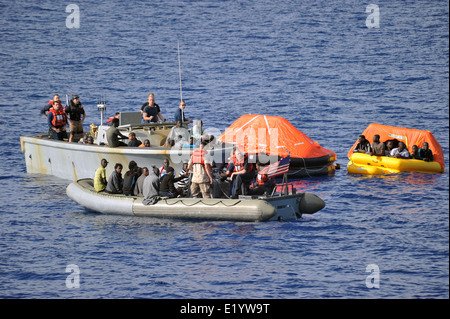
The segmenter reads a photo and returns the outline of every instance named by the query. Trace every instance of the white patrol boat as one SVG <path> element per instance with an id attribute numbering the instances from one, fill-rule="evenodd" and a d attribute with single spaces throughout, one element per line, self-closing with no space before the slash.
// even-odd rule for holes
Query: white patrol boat
<path id="1" fill-rule="evenodd" d="M 141 167 L 150 167 L 154 166 L 161 167 L 164 159 L 168 159 L 170 164 L 177 173 L 181 171 L 183 163 L 187 163 L 192 152 L 192 146 L 182 147 L 164 147 L 168 135 L 176 123 L 172 122 L 141 124 L 141 112 L 120 112 L 119 130 L 127 137 L 129 132 L 134 132 L 137 139 L 142 142 L 146 139 L 150 140 L 151 147 L 120 147 L 112 148 L 107 145 L 106 132 L 111 126 L 101 124 L 100 126 L 92 125 L 90 134 L 94 137 L 94 144 L 70 143 L 49 138 L 48 132 L 20 137 L 21 149 L 24 154 L 27 172 L 55 176 L 74 181 L 86 178 L 92 178 L 103 157 L 110 163 L 106 168 L 108 177 L 113 171 L 115 163 L 121 163 L 126 170 L 129 162 L 133 160 Z M 226 147 L 223 143 L 209 143 L 208 151 L 217 165 L 226 161 L 233 146 Z M 101 123 L 103 123 L 103 114 L 107 105 L 103 102 L 96 105 L 101 112 Z M 77 141 L 82 137 L 78 136 Z"/>

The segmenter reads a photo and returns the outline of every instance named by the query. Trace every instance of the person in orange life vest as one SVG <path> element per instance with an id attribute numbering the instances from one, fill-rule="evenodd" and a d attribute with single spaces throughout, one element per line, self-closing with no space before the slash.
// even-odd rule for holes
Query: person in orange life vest
<path id="1" fill-rule="evenodd" d="M 226 165 L 226 171 L 222 173 L 220 173 L 222 180 L 226 180 L 227 178 L 231 176 L 232 172 L 234 171 L 234 167 L 233 160 L 235 157 L 235 152 L 236 148 L 234 147 L 233 147 L 228 158 L 228 162 L 226 164 L 225 162 L 220 165 L 219 170 L 220 171 L 222 171 L 225 167 Z"/>
<path id="2" fill-rule="evenodd" d="M 53 103 L 56 101 L 60 103 L 61 108 L 63 107 L 61 102 L 60 100 L 60 96 L 57 94 L 56 93 L 53 97 L 53 100 L 50 100 L 47 104 L 43 109 L 41 109 L 40 113 L 46 118 L 48 118 L 47 114 L 52 107 L 53 107 Z"/>
<path id="3" fill-rule="evenodd" d="M 79 96 L 75 95 L 69 102 L 69 106 L 66 106 L 65 111 L 68 116 L 68 120 L 70 129 L 70 133 L 69 142 L 72 142 L 75 134 L 79 133 L 83 133 L 83 127 L 82 125 L 86 117 L 85 111 L 82 106 L 79 100 Z"/>
<path id="4" fill-rule="evenodd" d="M 112 125 L 112 122 L 114 118 L 118 118 L 118 120 L 120 116 L 120 112 L 116 112 L 114 116 L 109 118 L 106 122 L 108 125 Z"/>
<path id="5" fill-rule="evenodd" d="M 244 154 L 238 147 L 235 152 L 235 156 L 233 162 L 234 166 L 234 170 L 230 177 L 234 184 L 232 192 L 232 198 L 238 198 L 239 195 L 247 195 L 250 183 L 253 178 L 255 174 L 254 165 L 248 162 L 248 155 Z"/>
<path id="6" fill-rule="evenodd" d="M 253 184 L 253 188 L 250 189 L 248 194 L 251 195 L 262 195 L 265 193 L 271 193 L 275 185 L 275 182 L 273 178 L 269 178 L 267 174 L 262 174 L 261 172 L 264 168 L 258 160 L 255 166 L 256 166 L 256 172 L 257 170 L 256 178 Z"/>
<path id="7" fill-rule="evenodd" d="M 67 140 L 68 136 L 66 130 L 67 122 L 67 118 L 65 113 L 62 107 L 58 101 L 53 102 L 53 108 L 50 109 L 47 116 L 49 129 L 52 139 L 63 140 L 65 137 Z"/>
<path id="8" fill-rule="evenodd" d="M 211 160 L 206 149 L 207 142 L 203 142 L 200 144 L 200 148 L 194 150 L 188 164 L 188 170 L 192 170 L 193 174 L 191 181 L 191 185 L 190 189 L 191 193 L 191 196 L 195 198 L 199 196 L 201 191 L 203 198 L 210 198 L 211 190 L 211 186 L 213 183 L 213 179 L 211 173 Z"/>
<path id="9" fill-rule="evenodd" d="M 149 139 L 145 139 L 143 143 L 138 146 L 140 147 L 151 147 L 151 145 Z"/>

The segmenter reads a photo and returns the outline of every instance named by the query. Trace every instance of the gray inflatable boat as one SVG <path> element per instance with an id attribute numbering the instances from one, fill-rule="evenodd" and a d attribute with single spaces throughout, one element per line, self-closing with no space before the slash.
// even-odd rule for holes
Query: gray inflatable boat
<path id="1" fill-rule="evenodd" d="M 313 214 L 325 207 L 325 202 L 314 194 L 306 192 L 287 195 L 263 196 L 241 196 L 237 199 L 213 198 L 209 199 L 197 198 L 161 198 L 155 205 L 146 205 L 142 204 L 143 197 L 118 195 L 94 191 L 93 179 L 83 179 L 70 183 L 66 190 L 68 197 L 85 208 L 101 213 L 140 216 L 193 219 L 243 221 L 293 220 L 299 218 L 304 214 Z"/>

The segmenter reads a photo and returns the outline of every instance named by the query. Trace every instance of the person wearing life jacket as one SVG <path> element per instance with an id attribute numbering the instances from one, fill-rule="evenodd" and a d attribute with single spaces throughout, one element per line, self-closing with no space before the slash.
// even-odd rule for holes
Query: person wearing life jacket
<path id="1" fill-rule="evenodd" d="M 58 101 L 55 101 L 52 108 L 49 111 L 47 115 L 49 129 L 49 133 L 52 139 L 62 140 L 68 138 L 66 130 L 67 122 L 67 118 L 65 113 L 61 105 Z"/>
<path id="2" fill-rule="evenodd" d="M 68 116 L 68 120 L 70 129 L 70 133 L 69 142 L 72 142 L 75 134 L 83 134 L 83 127 L 82 125 L 86 117 L 86 114 L 79 100 L 79 96 L 75 94 L 70 101 L 68 106 L 66 106 L 65 111 Z"/>
<path id="3" fill-rule="evenodd" d="M 106 122 L 108 125 L 112 125 L 112 122 L 114 118 L 118 118 L 119 120 L 120 116 L 120 112 L 116 112 L 114 116 L 110 117 L 109 118 Z"/>
<path id="4" fill-rule="evenodd" d="M 191 192 L 191 196 L 195 198 L 199 196 L 201 192 L 203 198 L 210 198 L 211 190 L 211 186 L 213 183 L 213 179 L 211 173 L 211 161 L 209 157 L 208 153 L 205 148 L 207 144 L 205 141 L 200 144 L 200 148 L 194 150 L 188 164 L 188 170 L 191 170 L 193 173 L 190 190 Z"/>
<path id="5" fill-rule="evenodd" d="M 254 164 L 249 163 L 248 155 L 243 153 L 239 148 L 237 148 L 233 160 L 234 170 L 230 176 L 231 181 L 233 181 L 232 198 L 238 198 L 239 195 L 247 195 L 248 193 L 249 186 L 255 174 Z"/>
<path id="6" fill-rule="evenodd" d="M 60 100 L 60 96 L 57 94 L 56 93 L 53 97 L 53 100 L 50 100 L 45 107 L 41 109 L 40 113 L 46 118 L 48 118 L 48 116 L 47 114 L 52 107 L 53 107 L 53 103 L 56 101 L 60 103 L 61 108 L 63 107 L 61 102 Z"/>
<path id="7" fill-rule="evenodd" d="M 267 173 L 264 172 L 264 168 L 260 162 L 258 161 L 255 166 L 256 166 L 256 172 L 257 170 L 255 181 L 254 181 L 252 186 L 253 186 L 249 191 L 249 195 L 262 195 L 265 193 L 272 193 L 272 191 L 275 185 L 275 182 L 273 178 L 269 178 L 267 174 Z"/>

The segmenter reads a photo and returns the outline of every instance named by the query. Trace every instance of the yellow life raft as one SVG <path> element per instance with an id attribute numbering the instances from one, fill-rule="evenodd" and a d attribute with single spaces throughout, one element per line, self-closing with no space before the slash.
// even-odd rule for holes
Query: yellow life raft
<path id="1" fill-rule="evenodd" d="M 380 142 L 393 141 L 394 144 L 402 140 L 409 152 L 412 150 L 412 146 L 415 145 L 420 149 L 425 141 L 429 144 L 429 148 L 433 154 L 434 161 L 428 162 L 422 160 L 410 159 L 404 159 L 381 156 L 372 156 L 368 154 L 360 153 L 352 153 L 358 142 L 357 140 L 349 150 L 347 155 L 350 161 L 347 166 L 348 173 L 353 174 L 365 174 L 374 175 L 398 173 L 404 171 L 411 171 L 429 173 L 443 173 L 445 168 L 443 149 L 430 131 L 382 125 L 383 124 L 371 123 L 362 134 L 369 142 L 373 141 L 374 135 L 380 135 Z"/>
<path id="2" fill-rule="evenodd" d="M 403 159 L 381 156 L 372 156 L 368 154 L 358 153 L 353 153 L 350 157 L 350 161 L 347 166 L 348 173 L 353 174 L 362 174 L 377 175 L 398 173 L 404 171 L 411 171 L 427 173 L 441 173 L 444 171 L 439 163 L 434 161 L 432 162 L 427 162 L 422 160 L 410 159 Z"/>

